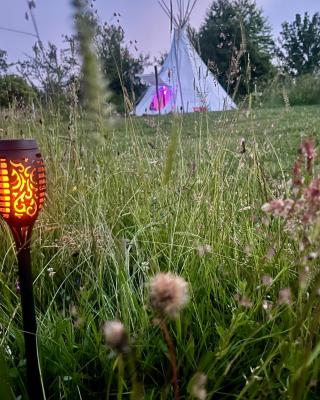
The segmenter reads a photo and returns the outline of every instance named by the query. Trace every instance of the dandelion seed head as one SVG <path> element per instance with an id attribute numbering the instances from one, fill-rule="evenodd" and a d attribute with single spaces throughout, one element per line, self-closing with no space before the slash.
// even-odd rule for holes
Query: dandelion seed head
<path id="1" fill-rule="evenodd" d="M 127 352 L 129 348 L 128 337 L 126 330 L 122 322 L 115 320 L 111 321 L 106 321 L 102 328 L 105 341 L 107 345 L 113 350 L 115 350 L 121 353 Z"/>
<path id="2" fill-rule="evenodd" d="M 177 317 L 181 311 L 186 305 L 189 299 L 188 284 L 183 278 L 171 273 L 159 273 L 152 278 L 149 284 L 149 301 L 152 309 L 161 315 L 173 318 Z"/>
<path id="3" fill-rule="evenodd" d="M 280 305 L 285 304 L 290 304 L 291 302 L 291 292 L 290 288 L 284 288 L 279 291 L 278 302 Z"/>
<path id="4" fill-rule="evenodd" d="M 238 303 L 241 306 L 247 308 L 251 308 L 253 305 L 252 301 L 246 296 L 241 295 L 238 293 L 237 292 L 234 296 L 234 298 Z"/>
<path id="5" fill-rule="evenodd" d="M 196 373 L 193 378 L 193 384 L 191 388 L 191 395 L 196 399 L 201 400 L 205 400 L 207 397 L 207 392 L 205 386 L 207 382 L 207 377 L 205 374 L 201 373 Z"/>
<path id="6" fill-rule="evenodd" d="M 261 280 L 263 285 L 268 286 L 272 285 L 273 281 L 273 278 L 269 275 L 264 275 Z"/>

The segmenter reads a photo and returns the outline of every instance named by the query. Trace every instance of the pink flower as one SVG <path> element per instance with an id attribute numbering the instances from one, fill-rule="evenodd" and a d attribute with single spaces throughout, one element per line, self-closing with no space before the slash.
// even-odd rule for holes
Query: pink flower
<path id="1" fill-rule="evenodd" d="M 312 202 L 319 202 L 320 200 L 320 179 L 314 179 L 310 184 L 308 188 L 304 190 L 304 195 L 306 199 L 311 201 Z"/>
<path id="2" fill-rule="evenodd" d="M 294 187 L 301 186 L 303 182 L 301 172 L 301 163 L 300 161 L 296 161 L 293 167 L 293 176 L 292 183 Z"/>
<path id="3" fill-rule="evenodd" d="M 289 214 L 292 210 L 293 209 L 294 201 L 290 199 L 282 200 L 284 199 L 277 199 L 263 205 L 261 209 L 265 212 L 271 214 L 275 216 L 279 216 L 285 218 L 287 218 Z"/>
<path id="4" fill-rule="evenodd" d="M 312 168 L 313 160 L 315 159 L 316 155 L 315 144 L 314 139 L 310 139 L 312 138 L 306 140 L 301 144 L 300 149 L 301 154 L 305 156 L 307 161 L 306 169 L 307 167 L 307 172 L 310 173 L 312 172 Z"/>
<path id="5" fill-rule="evenodd" d="M 309 160 L 313 160 L 316 156 L 315 144 L 314 139 L 310 138 L 306 140 L 300 145 L 300 152 Z"/>

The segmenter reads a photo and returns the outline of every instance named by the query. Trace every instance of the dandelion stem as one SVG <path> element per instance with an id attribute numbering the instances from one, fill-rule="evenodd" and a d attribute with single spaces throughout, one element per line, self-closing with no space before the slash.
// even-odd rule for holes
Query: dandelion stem
<path id="1" fill-rule="evenodd" d="M 179 392 L 178 375 L 177 359 L 174 345 L 169 332 L 166 321 L 162 319 L 160 322 L 160 326 L 163 333 L 164 338 L 168 347 L 170 361 L 172 368 L 172 383 L 174 394 L 174 398 L 175 400 L 179 400 L 180 398 Z"/>
<path id="2" fill-rule="evenodd" d="M 121 353 L 118 358 L 118 387 L 117 400 L 122 400 L 123 394 L 123 389 L 124 371 L 124 367 L 123 356 Z"/>
<path id="3" fill-rule="evenodd" d="M 144 391 L 143 384 L 139 383 L 137 371 L 138 370 L 137 365 L 136 355 L 134 350 L 131 350 L 128 356 L 129 356 L 128 363 L 129 361 L 130 374 L 132 386 L 132 392 L 130 398 L 132 400 L 140 400 L 144 399 Z"/>

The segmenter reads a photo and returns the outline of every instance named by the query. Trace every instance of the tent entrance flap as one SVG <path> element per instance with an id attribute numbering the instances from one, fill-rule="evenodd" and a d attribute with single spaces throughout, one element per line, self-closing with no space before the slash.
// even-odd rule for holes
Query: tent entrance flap
<path id="1" fill-rule="evenodd" d="M 157 95 L 156 88 L 155 88 L 154 92 L 149 108 L 150 111 L 158 111 L 162 110 L 171 102 L 172 96 L 173 95 L 172 90 L 169 86 L 163 85 L 162 85 L 158 88 L 159 96 L 159 100 Z"/>

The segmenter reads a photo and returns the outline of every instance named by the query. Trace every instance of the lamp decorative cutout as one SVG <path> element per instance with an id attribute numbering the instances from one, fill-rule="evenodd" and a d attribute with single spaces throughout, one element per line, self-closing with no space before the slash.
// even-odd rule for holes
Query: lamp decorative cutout
<path id="1" fill-rule="evenodd" d="M 21 299 L 27 368 L 27 387 L 30 400 L 42 400 L 44 397 L 40 374 L 37 346 L 37 330 L 33 291 L 33 284 L 30 249 L 32 230 L 45 199 L 46 181 L 44 163 L 35 140 L 0 140 L 0 214 L 9 226 L 15 241 L 17 253 L 19 276 L 19 282 Z"/>

